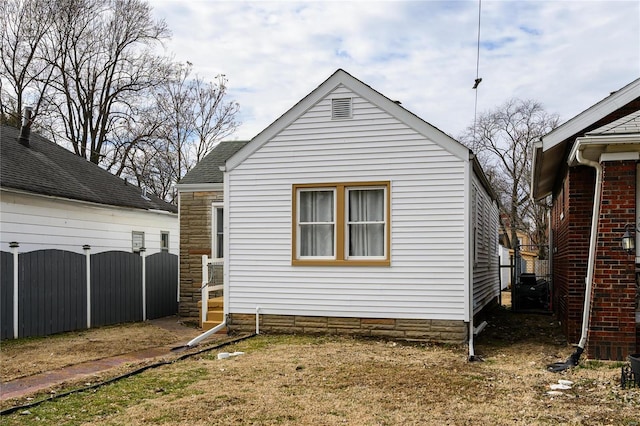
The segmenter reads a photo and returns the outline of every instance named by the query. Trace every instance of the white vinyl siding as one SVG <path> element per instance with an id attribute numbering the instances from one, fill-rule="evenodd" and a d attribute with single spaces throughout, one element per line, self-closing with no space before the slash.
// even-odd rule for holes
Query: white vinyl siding
<path id="1" fill-rule="evenodd" d="M 498 222 L 499 211 L 496 203 L 492 201 L 485 189 L 481 186 L 475 175 L 472 181 L 472 203 L 476 203 L 472 207 L 473 233 L 472 237 L 475 244 L 475 257 L 473 269 L 474 297 L 473 301 L 474 313 L 480 311 L 490 300 L 499 296 L 499 279 Z"/>
<path id="2" fill-rule="evenodd" d="M 410 127 L 354 93 L 339 86 L 333 93 L 309 109 L 226 175 L 228 187 L 229 242 L 228 271 L 230 313 L 254 313 L 257 306 L 266 314 L 272 314 L 464 320 L 467 303 L 469 249 L 466 236 L 468 220 L 464 215 L 468 164 Z M 374 180 L 390 181 L 391 219 L 390 267 L 346 266 L 335 267 L 315 266 L 296 267 L 291 265 L 292 211 L 292 184 L 343 182 L 364 182 Z M 352 98 L 352 120 L 331 120 L 331 97 Z"/>
<path id="3" fill-rule="evenodd" d="M 147 255 L 161 251 L 161 232 L 167 232 L 172 236 L 169 240 L 169 252 L 178 255 L 179 227 L 177 214 L 104 206 L 96 204 L 6 191 L 2 191 L 0 207 L 0 243 L 3 250 L 8 250 L 9 241 L 17 241 L 20 245 L 19 252 L 25 252 L 43 249 L 57 249 L 83 253 L 82 246 L 86 244 L 91 246 L 92 253 L 114 250 L 132 252 L 132 231 L 144 232 L 144 243 Z"/>

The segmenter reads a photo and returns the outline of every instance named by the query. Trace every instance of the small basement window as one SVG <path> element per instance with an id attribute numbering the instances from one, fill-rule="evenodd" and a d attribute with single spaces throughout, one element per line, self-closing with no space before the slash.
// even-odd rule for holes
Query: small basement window
<path id="1" fill-rule="evenodd" d="M 161 251 L 166 252 L 170 251 L 169 250 L 169 232 L 165 231 L 161 231 L 160 240 L 160 245 Z"/>
<path id="2" fill-rule="evenodd" d="M 352 118 L 352 98 L 336 98 L 332 100 L 332 119 L 348 119 Z"/>

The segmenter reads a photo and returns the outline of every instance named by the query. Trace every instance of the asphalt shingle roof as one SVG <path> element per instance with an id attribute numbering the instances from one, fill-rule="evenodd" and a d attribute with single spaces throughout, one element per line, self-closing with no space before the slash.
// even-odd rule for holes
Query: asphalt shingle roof
<path id="1" fill-rule="evenodd" d="M 0 187 L 14 189 L 39 194 L 97 203 L 107 205 L 152 210 L 162 210 L 170 212 L 177 212 L 177 207 L 166 202 L 151 194 L 146 194 L 149 200 L 143 199 L 141 188 L 129 183 L 43 137 L 33 132 L 30 137 L 30 146 L 26 147 L 18 142 L 20 130 L 3 124 L 0 128 Z"/>
<path id="2" fill-rule="evenodd" d="M 250 141 L 222 141 L 212 150 L 192 169 L 180 180 L 180 184 L 223 183 L 223 172 L 220 171 L 220 166 L 226 165 L 224 163 Z"/>
<path id="3" fill-rule="evenodd" d="M 589 135 L 610 135 L 635 134 L 640 133 L 640 110 L 639 110 L 630 114 L 599 128 L 587 133 Z"/>

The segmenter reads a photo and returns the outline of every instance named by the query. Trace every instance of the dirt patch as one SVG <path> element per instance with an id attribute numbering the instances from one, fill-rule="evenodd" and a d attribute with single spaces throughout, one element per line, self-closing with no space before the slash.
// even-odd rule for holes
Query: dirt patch
<path id="1" fill-rule="evenodd" d="M 105 327 L 44 337 L 2 341 L 0 345 L 0 380 L 4 382 L 88 361 L 95 360 L 137 351 L 149 348 L 173 344 L 183 337 L 147 322 Z"/>

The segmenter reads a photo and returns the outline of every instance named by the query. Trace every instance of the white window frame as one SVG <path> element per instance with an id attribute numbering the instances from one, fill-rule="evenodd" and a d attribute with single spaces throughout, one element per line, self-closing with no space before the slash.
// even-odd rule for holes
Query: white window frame
<path id="1" fill-rule="evenodd" d="M 328 187 L 315 187 L 313 188 L 298 188 L 297 191 L 296 221 L 297 227 L 296 254 L 296 258 L 302 260 L 307 260 L 311 259 L 316 260 L 335 260 L 337 252 L 337 229 L 338 225 L 337 220 L 337 199 L 336 188 Z M 317 225 L 324 225 L 331 224 L 333 227 L 333 239 L 332 243 L 333 247 L 333 256 L 303 256 L 299 253 L 302 246 L 301 241 L 301 229 L 303 225 Z M 304 192 L 331 192 L 333 199 L 333 210 L 332 214 L 333 220 L 332 222 L 301 222 L 300 219 L 301 207 L 300 202 L 301 198 L 300 194 Z"/>
<path id="2" fill-rule="evenodd" d="M 132 231 L 132 252 L 134 253 L 138 253 L 142 250 L 141 249 L 145 248 L 145 233 L 142 231 Z"/>
<path id="3" fill-rule="evenodd" d="M 218 211 L 221 211 L 222 220 L 224 221 L 224 206 L 223 203 L 212 203 L 212 209 L 211 232 L 211 257 L 215 259 L 224 259 L 224 242 L 225 238 L 224 231 L 224 222 L 222 224 L 222 240 L 220 246 L 218 243 Z M 221 249 L 223 257 L 217 257 Z"/>
<path id="4" fill-rule="evenodd" d="M 161 231 L 160 234 L 160 250 L 164 252 L 169 252 L 170 248 L 170 232 L 168 231 Z M 163 238 L 166 234 L 166 245 L 163 244 L 164 238 Z"/>
<path id="5" fill-rule="evenodd" d="M 345 209 L 344 240 L 345 246 L 344 250 L 345 255 L 345 259 L 362 260 L 383 260 L 387 258 L 387 249 L 386 228 L 388 223 L 386 203 L 387 205 L 387 186 L 346 186 L 345 189 L 344 201 Z M 352 222 L 348 220 L 349 214 L 349 191 L 375 190 L 379 190 L 383 189 L 383 221 Z M 383 224 L 383 233 L 382 237 L 383 241 L 383 256 L 349 256 L 350 236 L 350 224 Z"/>

